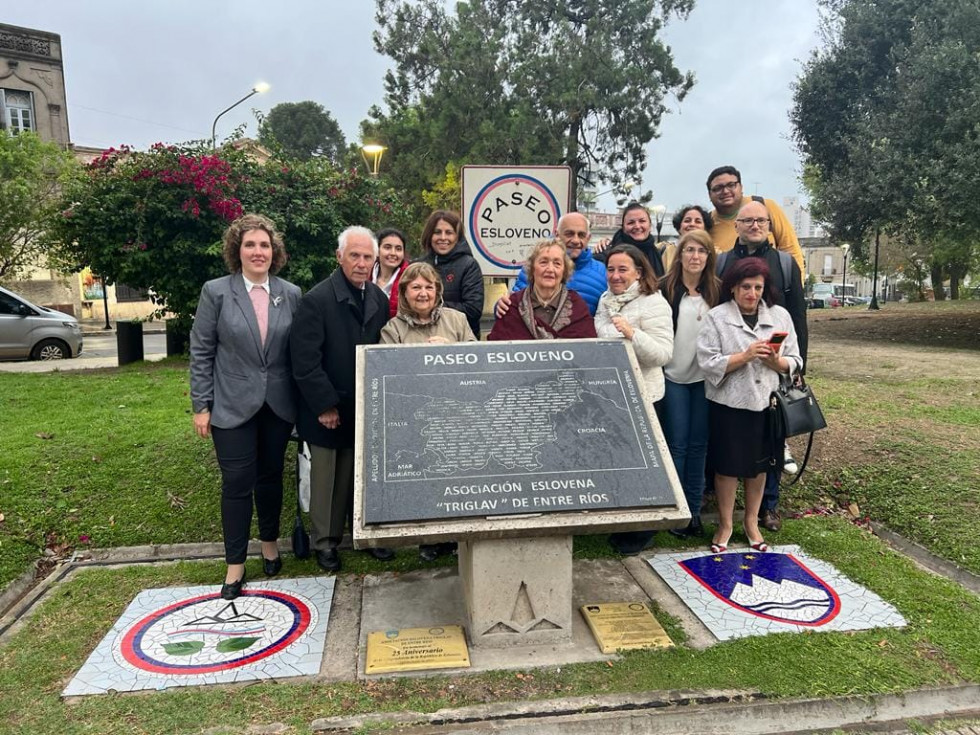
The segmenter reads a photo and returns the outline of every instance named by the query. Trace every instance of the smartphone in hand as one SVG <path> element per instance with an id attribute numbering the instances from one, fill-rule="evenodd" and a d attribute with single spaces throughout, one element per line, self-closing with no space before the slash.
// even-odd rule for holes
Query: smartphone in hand
<path id="1" fill-rule="evenodd" d="M 782 344 L 788 335 L 788 332 L 774 332 L 769 339 L 768 344 L 774 355 L 778 354 Z"/>

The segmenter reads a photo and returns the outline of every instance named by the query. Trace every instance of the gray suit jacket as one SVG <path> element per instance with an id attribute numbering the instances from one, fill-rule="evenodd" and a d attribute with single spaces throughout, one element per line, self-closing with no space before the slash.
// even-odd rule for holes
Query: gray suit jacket
<path id="1" fill-rule="evenodd" d="M 257 319 L 241 273 L 207 281 L 202 290 L 190 337 L 190 381 L 192 406 L 195 413 L 210 409 L 212 425 L 221 428 L 235 428 L 251 418 L 266 402 L 281 419 L 293 423 L 296 417 L 296 395 L 290 363 L 289 336 L 293 316 L 302 295 L 299 287 L 270 275 L 270 305 L 266 343 L 262 348 Z"/>

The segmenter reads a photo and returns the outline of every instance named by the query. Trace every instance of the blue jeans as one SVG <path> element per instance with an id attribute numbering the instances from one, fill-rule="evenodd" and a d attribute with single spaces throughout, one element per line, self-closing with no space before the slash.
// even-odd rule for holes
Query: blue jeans
<path id="1" fill-rule="evenodd" d="M 782 468 L 782 455 L 781 450 L 777 450 L 776 467 L 770 468 L 767 473 L 762 504 L 760 513 L 763 513 L 768 510 L 777 511 L 780 494 L 780 480 Z"/>
<path id="2" fill-rule="evenodd" d="M 693 519 L 699 516 L 705 485 L 705 464 L 708 441 L 708 403 L 705 397 L 703 381 L 687 384 L 679 384 L 666 379 L 662 428 Z"/>

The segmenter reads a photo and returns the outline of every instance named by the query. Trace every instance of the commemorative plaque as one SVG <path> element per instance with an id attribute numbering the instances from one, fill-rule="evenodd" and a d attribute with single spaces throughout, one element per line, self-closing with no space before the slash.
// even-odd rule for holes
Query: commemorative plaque
<path id="1" fill-rule="evenodd" d="M 422 345 L 372 346 L 360 349 L 358 358 L 362 389 L 359 393 L 357 490 L 361 526 L 574 512 L 678 507 L 679 487 L 661 433 L 638 375 L 632 350 L 622 340 L 560 340 L 520 342 L 482 342 L 452 345 Z"/>

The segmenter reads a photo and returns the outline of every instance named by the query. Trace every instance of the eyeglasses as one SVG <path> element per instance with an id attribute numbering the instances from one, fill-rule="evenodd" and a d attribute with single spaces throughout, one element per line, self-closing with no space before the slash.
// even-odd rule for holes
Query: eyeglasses
<path id="1" fill-rule="evenodd" d="M 769 224 L 769 218 L 741 218 L 734 220 L 738 223 L 744 225 L 748 227 L 755 225 L 761 227 L 765 226 Z"/>
<path id="2" fill-rule="evenodd" d="M 721 193 L 726 190 L 734 191 L 740 184 L 739 180 L 726 183 L 722 184 L 718 184 L 710 188 L 710 192 L 717 194 Z"/>
<path id="3" fill-rule="evenodd" d="M 681 250 L 682 254 L 688 255 L 690 256 L 692 255 L 707 256 L 708 252 L 705 248 L 686 247 Z"/>

